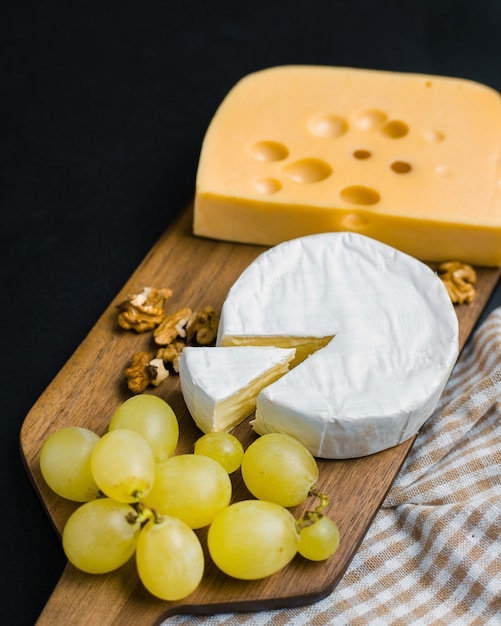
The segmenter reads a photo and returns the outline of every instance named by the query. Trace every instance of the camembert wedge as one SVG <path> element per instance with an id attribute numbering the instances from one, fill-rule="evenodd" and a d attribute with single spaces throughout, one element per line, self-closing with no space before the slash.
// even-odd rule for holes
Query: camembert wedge
<path id="1" fill-rule="evenodd" d="M 194 347 L 190 346 L 183 349 L 179 364 L 179 371 L 182 393 L 188 409 L 198 427 L 205 433 L 216 431 L 228 431 L 242 421 L 255 410 L 257 394 L 266 386 L 270 384 L 289 370 L 289 364 L 295 356 L 295 350 L 270 347 L 257 347 L 247 346 L 231 348 L 211 347 Z"/>
<path id="2" fill-rule="evenodd" d="M 426 264 L 375 240 L 355 233 L 328 233 L 303 237 L 280 244 L 264 252 L 244 271 L 231 288 L 222 308 L 217 342 L 219 346 L 233 346 L 236 337 L 240 344 L 310 345 L 315 351 L 275 382 L 264 388 L 258 396 L 254 428 L 258 433 L 281 432 L 290 434 L 302 441 L 315 456 L 327 458 L 348 458 L 368 455 L 399 444 L 415 434 L 434 410 L 458 355 L 458 323 L 455 311 L 442 281 Z M 320 349 L 318 343 L 327 340 Z"/>

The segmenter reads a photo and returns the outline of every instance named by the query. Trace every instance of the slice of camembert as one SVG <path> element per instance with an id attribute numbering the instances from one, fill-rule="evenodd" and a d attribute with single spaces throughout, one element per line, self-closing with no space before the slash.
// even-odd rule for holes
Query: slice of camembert
<path id="1" fill-rule="evenodd" d="M 229 241 L 271 245 L 316 232 L 351 231 L 374 238 L 425 261 L 459 260 L 478 265 L 501 265 L 501 98 L 496 90 L 472 81 L 446 77 L 346 68 L 307 66 L 282 66 L 256 72 L 241 79 L 223 100 L 207 130 L 200 155 L 194 211 L 194 234 Z"/>
<path id="2" fill-rule="evenodd" d="M 272 347 L 257 347 L 247 346 L 230 348 L 212 347 L 194 347 L 190 346 L 183 349 L 179 363 L 179 371 L 182 393 L 188 409 L 198 427 L 205 433 L 216 431 L 228 431 L 249 416 L 255 410 L 257 394 L 266 386 L 270 384 L 289 370 L 289 365 L 295 355 L 295 350 Z"/>
<path id="3" fill-rule="evenodd" d="M 258 397 L 254 428 L 257 433 L 281 432 L 296 436 L 316 457 L 345 458 L 365 456 L 394 446 L 415 435 L 434 409 L 458 356 L 458 325 L 457 316 L 442 281 L 426 264 L 375 240 L 355 233 L 329 233 L 308 236 L 280 244 L 261 254 L 240 276 L 231 288 L 222 307 L 217 343 L 222 346 L 245 344 L 311 345 L 313 353 L 276 381 L 263 389 Z M 318 342 L 333 337 L 324 347 L 318 347 Z"/>

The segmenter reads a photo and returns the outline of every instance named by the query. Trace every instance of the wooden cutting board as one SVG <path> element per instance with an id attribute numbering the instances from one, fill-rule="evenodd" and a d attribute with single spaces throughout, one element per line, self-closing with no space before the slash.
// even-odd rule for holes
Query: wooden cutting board
<path id="1" fill-rule="evenodd" d="M 328 512 L 337 523 L 341 534 L 340 548 L 332 558 L 322 563 L 307 562 L 298 555 L 282 572 L 263 580 L 250 582 L 234 580 L 218 571 L 206 553 L 206 570 L 202 583 L 193 594 L 180 602 L 166 602 L 158 600 L 145 591 L 137 576 L 133 560 L 115 572 L 105 575 L 87 575 L 68 564 L 39 619 L 39 624 L 115 624 L 136 626 L 158 624 L 169 616 L 182 613 L 205 614 L 233 611 L 256 611 L 264 609 L 290 607 L 318 601 L 333 591 L 357 550 L 413 443 L 412 439 L 396 447 L 365 458 L 337 461 L 319 460 L 319 489 L 330 497 Z M 57 532 L 61 533 L 65 521 L 77 505 L 55 495 L 45 484 L 39 469 L 39 454 L 43 441 L 54 431 L 64 426 L 79 425 L 103 434 L 114 411 L 130 395 L 124 382 L 123 371 L 134 353 L 141 350 L 156 351 L 150 333 L 139 335 L 118 328 L 116 306 L 130 294 L 138 293 L 146 286 L 171 288 L 175 294 L 167 303 L 169 312 L 187 306 L 197 311 L 208 304 L 220 309 L 229 288 L 245 267 L 263 251 L 264 247 L 220 242 L 193 237 L 191 233 L 192 207 L 188 207 L 160 239 L 26 417 L 20 435 L 21 452 L 27 472 Z M 183 402 L 178 377 L 172 375 L 157 388 L 149 388 L 148 392 L 158 394 L 171 404 L 179 419 L 181 436 L 176 453 L 192 452 L 194 442 L 200 435 Z M 501 269 L 478 268 L 477 299 L 471 304 L 456 307 L 460 325 L 460 343 L 463 347 L 500 276 Z M 255 437 L 247 420 L 234 431 L 246 447 Z M 249 497 L 238 471 L 232 477 L 235 500 Z M 203 541 L 207 531 L 197 531 Z"/>

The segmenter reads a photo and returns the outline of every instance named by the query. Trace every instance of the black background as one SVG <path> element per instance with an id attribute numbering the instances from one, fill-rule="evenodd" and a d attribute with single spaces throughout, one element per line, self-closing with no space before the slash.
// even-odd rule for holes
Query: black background
<path id="1" fill-rule="evenodd" d="M 193 196 L 199 149 L 209 121 L 226 92 L 245 74 L 269 66 L 294 63 L 334 65 L 438 74 L 472 79 L 501 90 L 501 4 L 500 0 L 392 2 L 279 1 L 153 2 L 21 2 L 0 4 L 0 114 L 1 308 L 1 376 L 0 439 L 2 443 L 0 481 L 1 556 L 0 623 L 9 625 L 34 624 L 66 564 L 60 544 L 27 478 L 19 457 L 18 436 L 24 417 L 173 218 Z M 499 290 L 488 308 L 500 303 Z"/>

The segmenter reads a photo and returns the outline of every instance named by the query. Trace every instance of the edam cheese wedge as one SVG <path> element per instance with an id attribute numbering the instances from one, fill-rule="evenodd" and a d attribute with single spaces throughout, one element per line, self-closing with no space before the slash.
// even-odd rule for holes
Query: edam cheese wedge
<path id="1" fill-rule="evenodd" d="M 495 90 L 472 81 L 445 77 L 343 68 L 308 66 L 283 66 L 256 72 L 242 79 L 226 96 L 208 128 L 201 151 L 197 179 L 193 228 L 196 235 L 231 241 L 270 245 L 313 233 L 348 230 L 374 238 L 425 261 L 459 260 L 478 265 L 501 265 L 501 99 Z"/>
<path id="2" fill-rule="evenodd" d="M 289 365 L 295 355 L 295 348 L 284 349 L 273 347 L 257 347 L 249 346 L 229 348 L 213 347 L 199 347 L 187 346 L 181 352 L 179 371 L 182 393 L 188 409 L 198 427 L 205 433 L 217 431 L 228 431 L 246 418 L 255 410 L 257 394 L 266 386 L 270 384 L 289 370 Z"/>
<path id="3" fill-rule="evenodd" d="M 297 437 L 315 456 L 327 458 L 347 458 L 365 456 L 399 444 L 414 435 L 433 412 L 458 355 L 458 325 L 457 316 L 442 281 L 428 266 L 412 257 L 373 239 L 354 233 L 330 233 L 307 236 L 280 244 L 266 251 L 247 267 L 231 288 L 222 307 L 217 342 L 219 346 L 272 344 L 280 347 L 309 345 L 312 353 L 275 382 L 265 387 L 258 396 L 254 428 L 257 433 L 281 432 Z M 314 340 L 331 337 L 325 345 Z"/>

